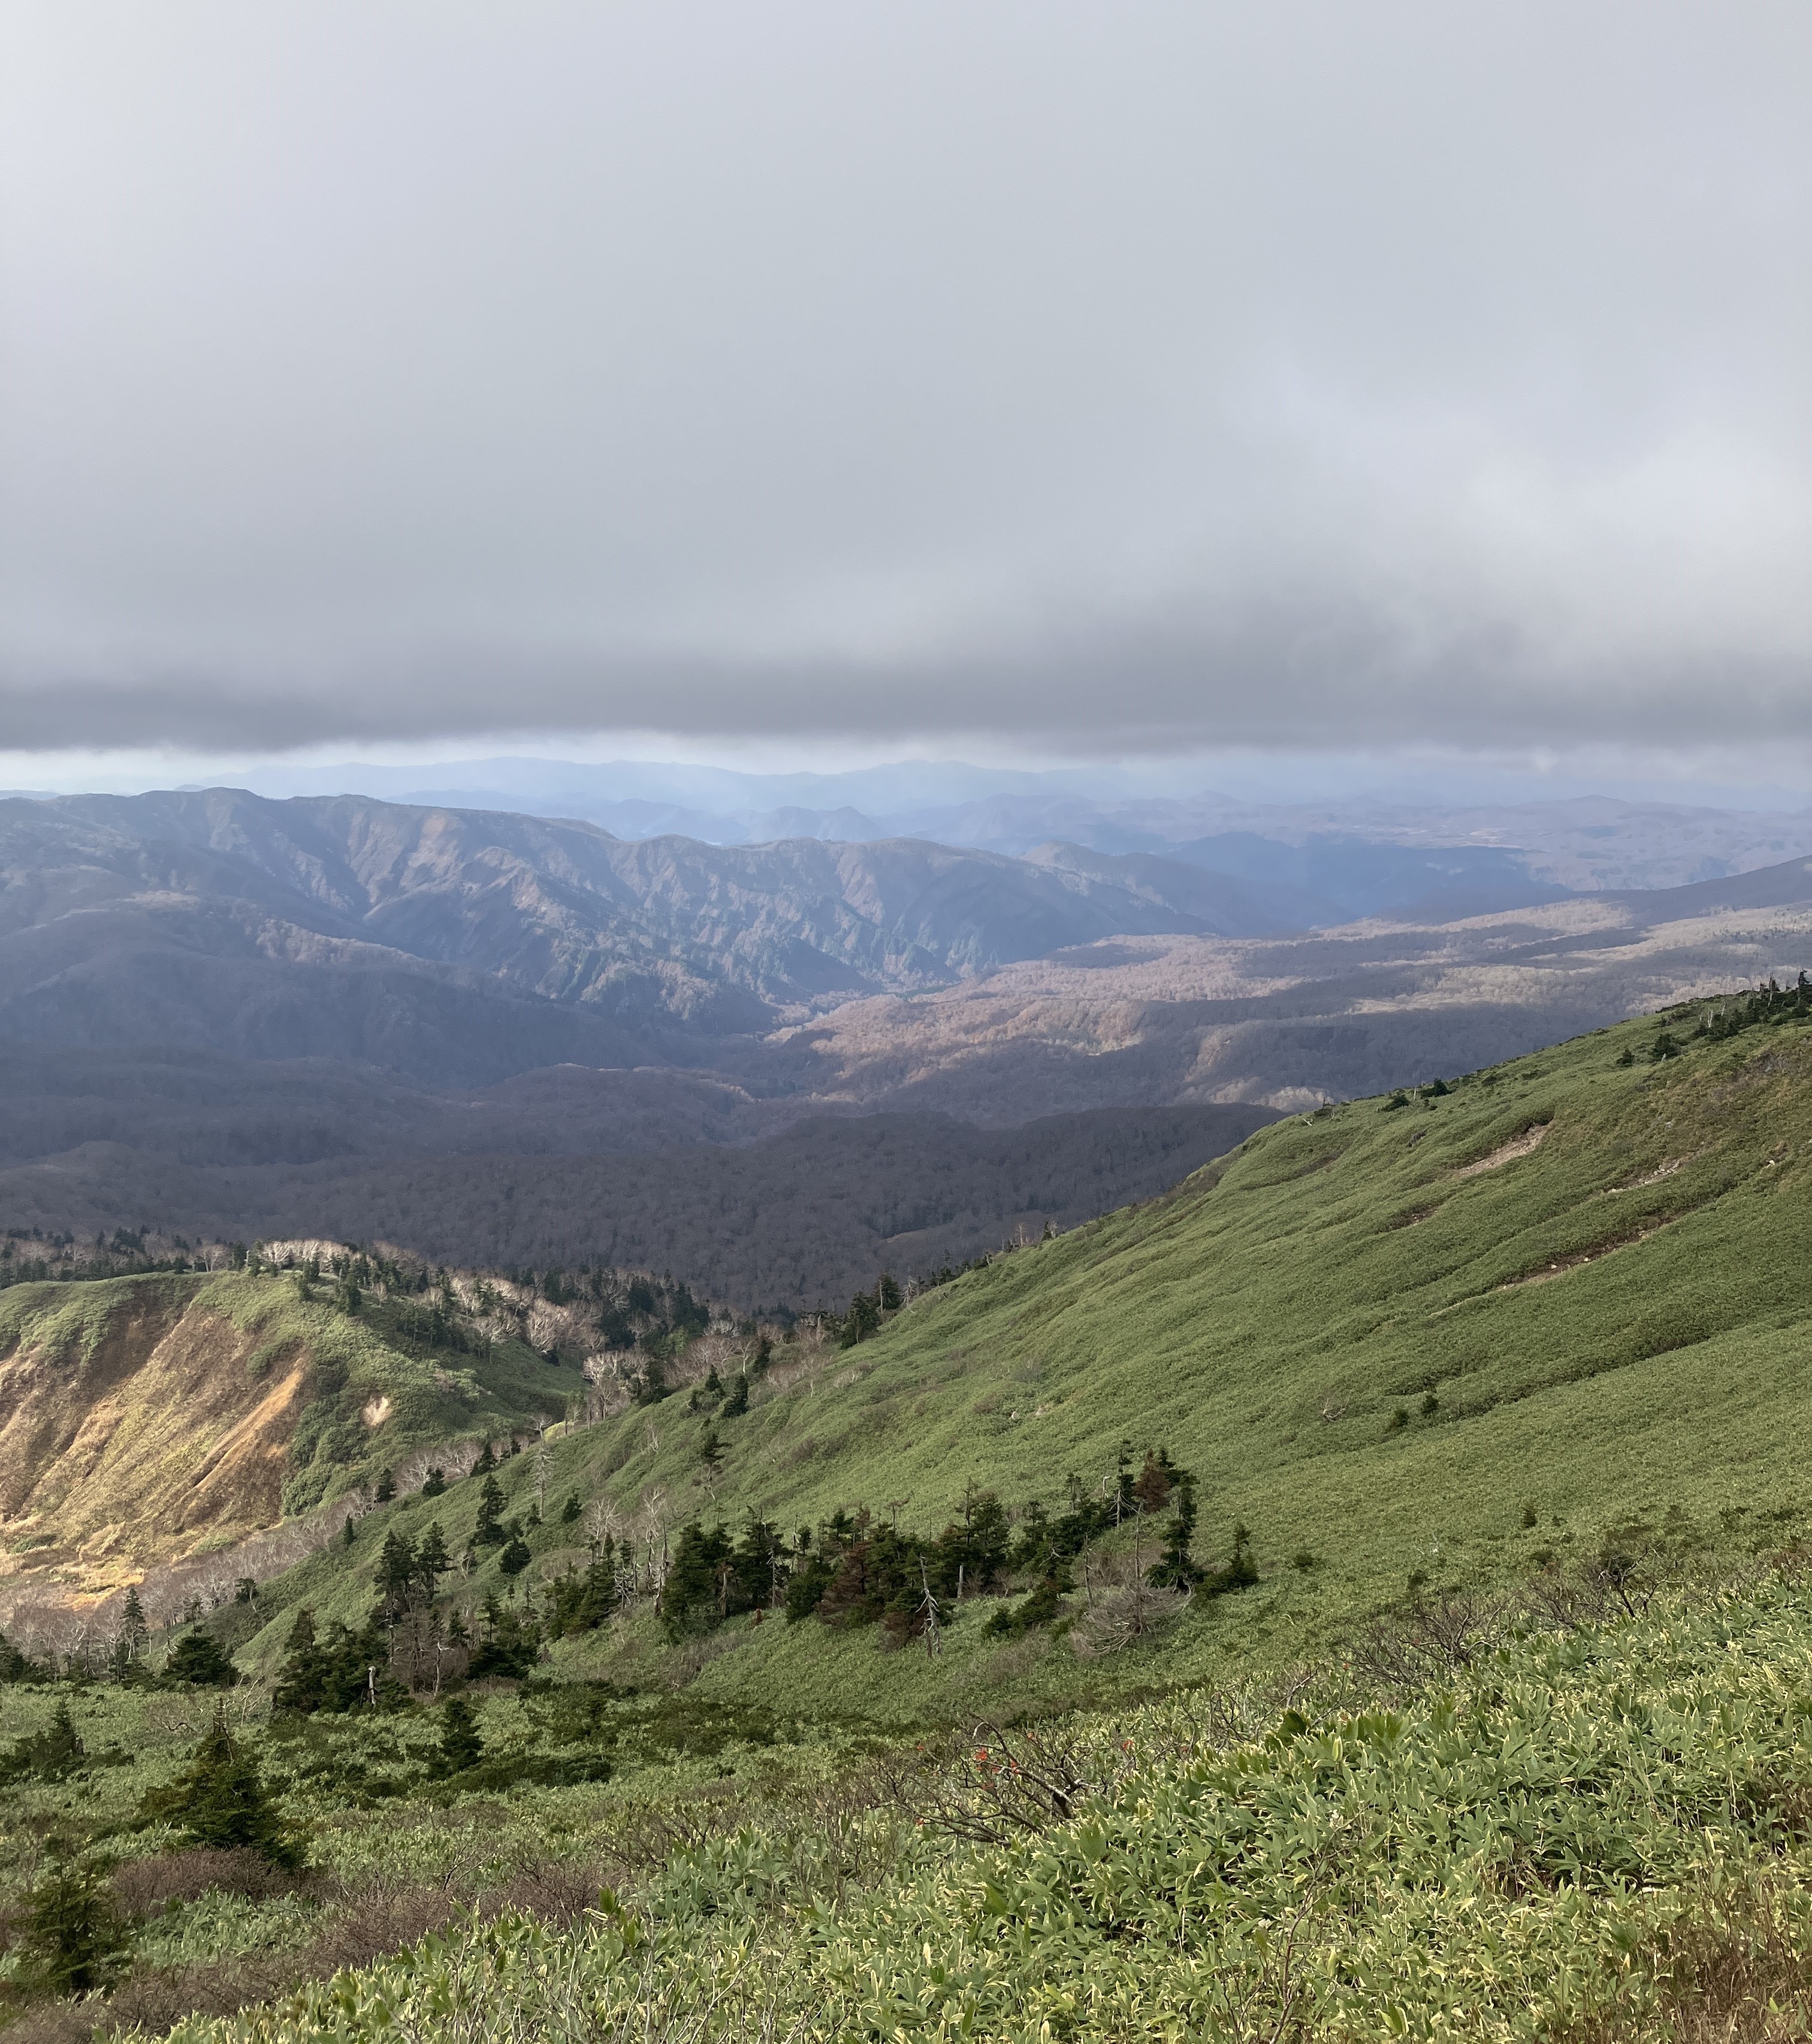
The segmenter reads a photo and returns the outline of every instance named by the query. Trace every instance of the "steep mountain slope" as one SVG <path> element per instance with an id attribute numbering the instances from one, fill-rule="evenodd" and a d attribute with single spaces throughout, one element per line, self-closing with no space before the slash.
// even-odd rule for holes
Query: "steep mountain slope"
<path id="1" fill-rule="evenodd" d="M 1272 1124 L 1169 1196 L 1013 1254 L 906 1304 L 853 1343 L 717 1328 L 683 1353 L 644 1348 L 537 1448 L 423 1494 L 346 1496 L 278 1573 L 271 1541 L 215 1558 L 216 1605 L 98 1683 L 84 1673 L 118 1639 L 120 1597 L 90 1611 L 86 1635 L 11 1616 L 6 1799 L 2 1858 L 25 1865 L 51 1823 L 98 1857 L 139 1933 L 112 2015 L 153 2025 L 316 1984 L 271 2011 L 180 2034 L 284 2044 L 326 2027 L 411 2038 L 453 2022 L 475 2038 L 612 2021 L 812 2034 L 1164 2034 L 1181 2021 L 1230 2035 L 1460 2038 L 1785 2037 L 1808 1975 L 1804 1824 L 1812 1404 L 1812 986 L 1759 1001 L 1706 1002 L 1582 1038 L 1417 1096 L 1353 1102 Z M 264 1786 L 225 1807 L 301 1827 L 333 1883 L 281 1885 L 248 1854 L 176 1852 L 143 1820 L 150 1794 L 201 1839 L 226 1762 Z M 217 1696 L 180 1689 L 212 1642 L 237 1662 L 230 1753 L 208 1726 Z M 1193 1600 L 1147 1573 L 1166 1548 L 1208 1572 Z M 325 1977 L 444 1926 L 452 1932 L 373 1972 Z M 153 1623 L 182 1612 L 189 1592 L 162 1582 Z"/>
<path id="2" fill-rule="evenodd" d="M 1187 1620 L 1160 1659 L 1169 1671 L 1206 1673 L 1229 1647 L 1285 1655 L 1400 1595 L 1410 1577 L 1432 1586 L 1491 1585 L 1614 1537 L 1628 1546 L 1718 1537 L 1776 1540 L 1807 1512 L 1802 1472 L 1812 1435 L 1812 1014 L 1803 999 L 1783 1022 L 1721 1040 L 1689 1035 L 1697 1014 L 1666 1019 L 1685 1051 L 1653 1063 L 1654 1020 L 1579 1039 L 1400 1106 L 1370 1099 L 1273 1125 L 1167 1197 L 1010 1255 L 916 1302 L 854 1350 L 787 1348 L 741 1416 L 669 1403 L 571 1433 L 556 1444 L 548 1484 L 606 1504 L 619 1527 L 741 1521 L 752 1510 L 788 1527 L 862 1505 L 935 1531 L 977 1485 L 1060 1511 L 1071 1477 L 1087 1496 L 1111 1487 L 1117 1451 L 1160 1445 L 1198 1476 L 1202 1550 L 1225 1559 L 1237 1523 L 1252 1529 L 1260 1585 Z M 781 1706 L 805 1693 L 880 1712 L 971 1705 L 987 1655 L 978 1637 L 941 1662 L 877 1659 L 860 1637 L 813 1627 L 741 1631 L 702 1679 Z M 291 1590 L 351 1615 L 368 1593 L 360 1576 L 321 1577 Z M 433 1508 L 456 1546 L 475 1506 L 460 1485 Z M 1083 1678 L 1072 1659 L 1053 1654 L 1032 1679 L 1068 1694 Z M 557 1574 L 574 1550 L 550 1527 L 541 1568 Z M 414 1505 L 384 1522 L 418 1531 L 428 1508 Z M 460 1596 L 483 1596 L 489 1565 Z M 275 1622 L 255 1651 L 275 1651 Z"/>
<path id="3" fill-rule="evenodd" d="M 417 1447 L 477 1430 L 537 1424 L 559 1415 L 582 1381 L 574 1367 L 549 1364 L 517 1341 L 474 1355 L 403 1347 L 320 1301 L 304 1302 L 289 1278 L 225 1274 L 131 1277 L 90 1283 L 22 1285 L 0 1290 L 0 1604 L 33 1592 L 88 1601 L 155 1565 L 197 1556 L 265 1529 Z"/>

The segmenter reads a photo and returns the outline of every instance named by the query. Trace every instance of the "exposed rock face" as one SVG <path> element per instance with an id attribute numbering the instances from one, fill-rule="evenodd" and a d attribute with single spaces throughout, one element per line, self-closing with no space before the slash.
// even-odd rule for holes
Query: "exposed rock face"
<path id="1" fill-rule="evenodd" d="M 279 1520 L 288 1440 L 306 1393 L 307 1362 L 299 1347 L 251 1367 L 260 1337 L 197 1299 L 195 1281 L 152 1277 L 22 1294 L 0 1327 L 0 1520 L 7 1552 L 0 1559 L 0 1593 L 24 1583 L 63 1583 L 90 1596 L 137 1577 L 147 1563 L 192 1554 L 206 1543 L 244 1536 Z"/>

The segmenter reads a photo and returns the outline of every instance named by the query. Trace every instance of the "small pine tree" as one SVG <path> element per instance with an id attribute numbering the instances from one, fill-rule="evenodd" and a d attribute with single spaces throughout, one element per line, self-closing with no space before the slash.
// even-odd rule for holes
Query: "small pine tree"
<path id="1" fill-rule="evenodd" d="M 444 1470 L 436 1465 L 429 1469 L 421 1489 L 421 1496 L 430 1498 L 437 1497 L 444 1493 L 447 1485 Z"/>
<path id="2" fill-rule="evenodd" d="M 1158 1562 L 1148 1572 L 1148 1580 L 1155 1586 L 1192 1590 L 1202 1579 L 1204 1571 L 1195 1561 L 1191 1550 L 1198 1515 L 1193 1477 L 1186 1470 L 1174 1473 L 1175 1512 L 1165 1527 L 1164 1550 Z"/>
<path id="3" fill-rule="evenodd" d="M 311 1610 L 305 1607 L 298 1609 L 287 1638 L 286 1655 L 272 1697 L 272 1710 L 310 1712 L 320 1708 L 322 1699 L 324 1671 Z"/>
<path id="4" fill-rule="evenodd" d="M 56 1850 L 50 1866 L 28 1896 L 24 1941 L 33 1961 L 36 1984 L 53 1993 L 80 1996 L 102 1986 L 127 1949 L 129 1936 L 113 1904 L 104 1864 L 71 1858 L 64 1850 Z"/>
<path id="5" fill-rule="evenodd" d="M 700 1443 L 698 1450 L 699 1462 L 707 1477 L 714 1478 L 721 1468 L 724 1458 L 724 1449 L 714 1427 L 708 1426 Z"/>
<path id="6" fill-rule="evenodd" d="M 1228 1562 L 1222 1568 L 1208 1572 L 1199 1582 L 1196 1593 L 1198 1600 L 1206 1600 L 1252 1586 L 1259 1580 L 1248 1530 L 1243 1523 L 1237 1523 L 1233 1528 L 1231 1554 Z M 1411 1577 L 1412 1594 L 1417 1587 L 1416 1574 Z"/>
<path id="7" fill-rule="evenodd" d="M 344 1522 L 342 1539 L 344 1547 L 349 1549 L 353 1546 L 355 1540 L 355 1526 L 352 1515 L 349 1512 L 346 1516 Z"/>
<path id="8" fill-rule="evenodd" d="M 876 1331 L 879 1327 L 881 1311 L 879 1300 L 872 1295 L 858 1293 L 852 1299 L 848 1312 L 843 1318 L 838 1345 L 845 1349 L 856 1346 Z"/>
<path id="9" fill-rule="evenodd" d="M 126 1647 L 129 1658 L 136 1660 L 142 1655 L 148 1644 L 149 1627 L 137 1587 L 133 1585 L 128 1591 L 121 1616 L 121 1636 Z"/>
<path id="10" fill-rule="evenodd" d="M 429 1773 L 438 1777 L 460 1773 L 481 1763 L 486 1750 L 471 1703 L 462 1696 L 450 1696 L 442 1707 L 439 1744 L 429 1762 Z"/>
<path id="11" fill-rule="evenodd" d="M 505 1537 L 500 1525 L 505 1496 L 494 1473 L 487 1473 L 480 1496 L 479 1508 L 472 1536 L 473 1546 L 481 1547 L 501 1544 Z"/>
<path id="12" fill-rule="evenodd" d="M 562 1506 L 560 1516 L 562 1525 L 570 1525 L 577 1521 L 582 1515 L 583 1507 L 579 1494 L 575 1491 L 568 1493 Z"/>
<path id="13" fill-rule="evenodd" d="M 279 1866 L 294 1867 L 300 1863 L 300 1849 L 265 1790 L 256 1762 L 231 1735 L 223 1706 L 219 1706 L 187 1770 L 175 1782 L 147 1796 L 141 1812 L 148 1819 L 174 1823 L 190 1842 L 206 1846 L 252 1849 Z"/>
<path id="14" fill-rule="evenodd" d="M 233 1687 L 239 1681 L 238 1672 L 217 1640 L 210 1634 L 196 1630 L 184 1635 L 171 1653 L 164 1669 L 164 1679 L 167 1683 L 194 1687 Z"/>
<path id="15" fill-rule="evenodd" d="M 491 1439 L 487 1438 L 483 1445 L 480 1454 L 473 1466 L 473 1473 L 488 1473 L 494 1471 L 498 1464 Z"/>
<path id="16" fill-rule="evenodd" d="M 508 1529 L 509 1536 L 498 1557 L 498 1566 L 505 1575 L 513 1577 L 518 1574 L 527 1567 L 533 1556 L 513 1521 Z"/>
<path id="17" fill-rule="evenodd" d="M 380 1471 L 374 1491 L 374 1499 L 378 1504 L 387 1504 L 395 1499 L 396 1491 L 392 1471 L 387 1467 Z"/>
<path id="18" fill-rule="evenodd" d="M 394 1529 L 387 1534 L 372 1580 L 379 1593 L 385 1619 L 391 1623 L 407 1611 L 419 1564 L 413 1542 Z"/>
<path id="19" fill-rule="evenodd" d="M 86 1759 L 86 1747 L 70 1716 L 66 1701 L 60 1700 L 50 1723 L 43 1731 L 19 1739 L 0 1758 L 0 1786 L 34 1776 L 46 1781 L 60 1780 L 79 1768 Z"/>
<path id="20" fill-rule="evenodd" d="M 452 1569 L 452 1559 L 437 1521 L 431 1521 L 423 1535 L 415 1554 L 416 1570 L 429 1602 L 433 1602 L 437 1578 Z"/>

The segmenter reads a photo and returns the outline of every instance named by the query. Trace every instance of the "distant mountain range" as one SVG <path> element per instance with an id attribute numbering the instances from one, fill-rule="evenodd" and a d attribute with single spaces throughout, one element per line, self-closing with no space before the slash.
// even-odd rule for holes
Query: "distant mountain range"
<path id="1" fill-rule="evenodd" d="M 356 797 L 277 801 L 221 791 L 0 803 L 0 1035 L 66 1043 L 154 1043 L 264 1058 L 333 1057 L 378 1063 L 433 1082 L 480 1083 L 563 1061 L 616 1066 L 687 1056 L 682 1039 L 754 1032 L 868 991 L 910 992 L 1111 936 L 1285 926 L 1235 882 L 1219 922 L 1198 876 L 1183 871 L 1194 907 L 1175 908 L 1152 886 L 914 841 L 841 847 L 802 839 L 757 847 L 719 847 L 675 836 L 625 843 L 590 824 L 488 813 L 405 807 Z"/>
<path id="2" fill-rule="evenodd" d="M 806 838 L 730 847 L 676 836 L 621 841 L 594 824 L 498 813 L 404 806 L 357 797 L 271 801 L 233 790 L 0 802 L 0 1037 L 72 1045 L 157 1044 L 262 1058 L 330 1058 L 378 1064 L 431 1084 L 480 1085 L 555 1063 L 698 1062 L 700 1039 L 761 1033 L 869 993 L 916 993 L 1115 936 L 1271 935 L 1348 919 L 1383 892 L 1467 913 L 1555 897 L 1495 848 L 1291 847 L 1283 878 L 1264 841 L 1237 833 L 1184 847 L 1175 859 L 1044 844 L 1027 859 L 905 839 L 842 845 Z"/>
<path id="3" fill-rule="evenodd" d="M 1441 859 L 1459 848 L 1491 852 L 1519 880 L 1575 890 L 1665 887 L 1728 876 L 1812 852 L 1812 809 L 1784 789 L 1769 791 L 1778 808 L 1760 810 L 1746 790 L 1735 807 L 1654 794 L 1630 801 L 1597 793 L 1537 793 L 1552 782 L 1530 774 L 1453 778 L 1425 770 L 1411 788 L 1333 800 L 1302 792 L 1236 794 L 1199 787 L 1187 762 L 1132 769 L 1111 764 L 1036 771 L 923 759 L 833 773 L 755 773 L 690 764 L 627 761 L 591 764 L 525 757 L 402 766 L 267 766 L 253 785 L 267 794 L 357 792 L 391 801 L 579 819 L 629 839 L 676 834 L 720 845 L 803 837 L 859 843 L 907 836 L 1021 857 L 1053 840 L 1110 855 L 1154 854 L 1257 881 L 1323 891 L 1303 878 L 1305 852 L 1318 871 L 1338 882 L 1311 918 L 1402 912 L 1444 885 L 1441 874 L 1364 859 L 1368 847 Z M 1296 777 L 1260 776 L 1274 790 Z"/>
<path id="4" fill-rule="evenodd" d="M 222 1236 L 321 1233 L 386 1238 L 454 1260 L 649 1261 L 749 1304 L 806 1304 L 801 1289 L 942 1262 L 1153 1192 L 1282 1110 L 1477 1066 L 1679 996 L 1796 966 L 1812 956 L 1812 860 L 1679 889 L 1568 896 L 1508 847 L 1218 831 L 1153 854 L 1046 840 L 1021 857 L 916 840 L 714 845 L 676 836 L 627 841 L 584 821 L 329 796 L 284 800 L 210 790 L 0 804 L 0 1223 L 84 1232 L 145 1224 Z"/>

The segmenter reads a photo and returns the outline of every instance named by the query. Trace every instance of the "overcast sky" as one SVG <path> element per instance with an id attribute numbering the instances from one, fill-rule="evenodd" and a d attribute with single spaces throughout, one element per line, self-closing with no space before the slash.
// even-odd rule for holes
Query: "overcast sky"
<path id="1" fill-rule="evenodd" d="M 155 743 L 218 750 L 539 731 L 999 747 L 1080 754 L 1204 744 L 1804 746 L 1812 721 L 1812 7 L 1752 4 L 1067 4 L 1062 0 L 614 6 L 10 2 L 0 17 L 0 749 Z"/>

